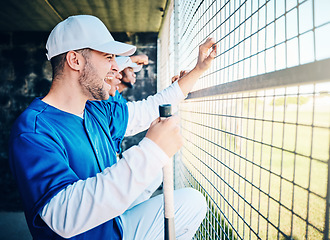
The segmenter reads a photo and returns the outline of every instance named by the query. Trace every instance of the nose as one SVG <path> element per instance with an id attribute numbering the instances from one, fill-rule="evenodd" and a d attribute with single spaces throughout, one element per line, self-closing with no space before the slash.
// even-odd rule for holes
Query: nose
<path id="1" fill-rule="evenodd" d="M 112 61 L 111 68 L 111 70 L 118 72 L 119 71 L 119 67 L 116 61 L 114 61 L 116 60 Z"/>
<path id="2" fill-rule="evenodd" d="M 122 74 L 118 72 L 118 78 L 121 79 L 122 79 Z"/>
<path id="3" fill-rule="evenodd" d="M 117 71 L 115 77 L 118 79 L 122 79 L 122 75 Z"/>

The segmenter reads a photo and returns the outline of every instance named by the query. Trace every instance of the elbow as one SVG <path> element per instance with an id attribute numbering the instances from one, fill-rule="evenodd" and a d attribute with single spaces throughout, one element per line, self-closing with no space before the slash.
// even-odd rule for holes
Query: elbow
<path id="1" fill-rule="evenodd" d="M 68 239 L 74 237 L 75 235 L 68 232 L 62 231 L 56 231 L 54 232 L 63 238 Z"/>
<path id="2" fill-rule="evenodd" d="M 79 234 L 74 228 L 73 222 L 69 223 L 71 222 L 65 217 L 61 214 L 56 213 L 53 208 L 49 208 L 49 204 L 47 204 L 39 214 L 39 215 L 46 225 L 54 232 L 61 237 L 66 239 L 71 238 Z"/>
<path id="3" fill-rule="evenodd" d="M 77 235 L 79 233 L 76 233 L 72 230 L 74 229 L 70 229 L 64 224 L 59 225 L 53 224 L 49 224 L 45 221 L 44 221 L 51 230 L 61 237 L 66 239 L 71 238 Z"/>
<path id="4" fill-rule="evenodd" d="M 73 234 L 70 232 L 62 232 L 59 234 L 60 233 L 56 233 L 61 236 L 63 238 L 68 239 L 73 237 L 79 234 Z"/>
<path id="5" fill-rule="evenodd" d="M 63 238 L 68 239 L 73 237 L 81 233 L 75 230 L 71 227 L 66 226 L 64 222 L 64 224 L 60 226 L 54 226 L 54 225 L 51 227 L 52 231 Z"/>

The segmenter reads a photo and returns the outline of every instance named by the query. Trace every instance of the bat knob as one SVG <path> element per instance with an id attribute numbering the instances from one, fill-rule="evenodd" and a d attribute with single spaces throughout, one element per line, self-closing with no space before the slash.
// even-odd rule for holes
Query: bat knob
<path id="1" fill-rule="evenodd" d="M 171 113 L 171 104 L 162 104 L 164 105 L 159 105 L 159 111 L 160 117 L 166 118 L 172 116 Z"/>

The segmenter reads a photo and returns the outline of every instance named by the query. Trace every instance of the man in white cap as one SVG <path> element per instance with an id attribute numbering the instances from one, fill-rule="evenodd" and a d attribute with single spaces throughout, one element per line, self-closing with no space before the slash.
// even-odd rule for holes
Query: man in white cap
<path id="1" fill-rule="evenodd" d="M 158 117 L 158 105 L 165 102 L 175 104 L 181 101 L 204 71 L 208 69 L 216 53 L 215 40 L 209 39 L 200 46 L 200 52 L 196 66 L 192 71 L 165 90 L 151 97 L 146 101 L 126 104 L 118 102 L 108 101 L 111 86 L 105 82 L 116 55 L 129 55 L 134 53 L 136 47 L 115 41 L 103 23 L 96 17 L 84 15 L 70 17 L 59 23 L 50 34 L 46 45 L 48 58 L 51 62 L 53 69 L 53 81 L 50 91 L 45 97 L 35 99 L 13 124 L 9 146 L 10 167 L 17 182 L 22 199 L 26 218 L 33 239 L 151 239 L 163 239 L 163 215 L 162 196 L 155 197 L 132 206 L 133 202 L 138 198 L 160 173 L 162 168 L 182 145 L 182 139 L 179 133 L 178 118 L 172 117 L 161 121 Z M 197 190 L 189 189 L 175 190 L 175 219 L 177 239 L 190 239 L 195 233 L 206 213 L 205 199 Z M 141 142 L 123 153 L 123 158 L 117 162 L 112 134 L 133 134 L 150 127 L 146 136 Z M 207 54 L 210 47 L 214 50 Z"/>
<path id="2" fill-rule="evenodd" d="M 139 72 L 142 68 L 142 65 L 148 64 L 148 57 L 143 54 L 139 55 L 135 55 L 129 57 L 125 56 L 116 57 L 116 63 L 112 63 L 112 68 L 107 77 L 106 82 L 111 85 L 110 93 L 109 91 L 110 96 L 116 96 L 111 100 L 121 100 L 126 101 L 120 94 L 124 89 L 128 88 L 132 88 L 134 83 L 136 82 L 136 77 L 135 72 Z"/>
<path id="3" fill-rule="evenodd" d="M 136 74 L 134 73 L 141 71 L 143 65 L 149 64 L 148 63 L 148 57 L 145 55 L 134 55 L 136 56 L 126 57 L 118 57 L 117 56 L 116 61 L 119 67 L 119 72 L 121 73 L 122 77 L 121 81 L 118 85 L 118 90 L 120 93 L 127 88 L 133 88 L 133 84 L 135 84 L 136 80 Z"/>

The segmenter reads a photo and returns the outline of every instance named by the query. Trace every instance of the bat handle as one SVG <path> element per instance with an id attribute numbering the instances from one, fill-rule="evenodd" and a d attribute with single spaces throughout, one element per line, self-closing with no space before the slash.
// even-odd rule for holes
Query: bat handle
<path id="1" fill-rule="evenodd" d="M 173 162 L 171 159 L 163 168 L 163 187 L 164 205 L 164 209 L 165 223 L 164 221 L 165 227 L 164 232 L 165 240 L 175 240 L 175 236 L 174 213 L 174 193 L 173 170 Z M 161 119 L 163 118 L 170 117 L 171 115 L 171 105 L 169 104 L 159 105 L 159 111 Z"/>

